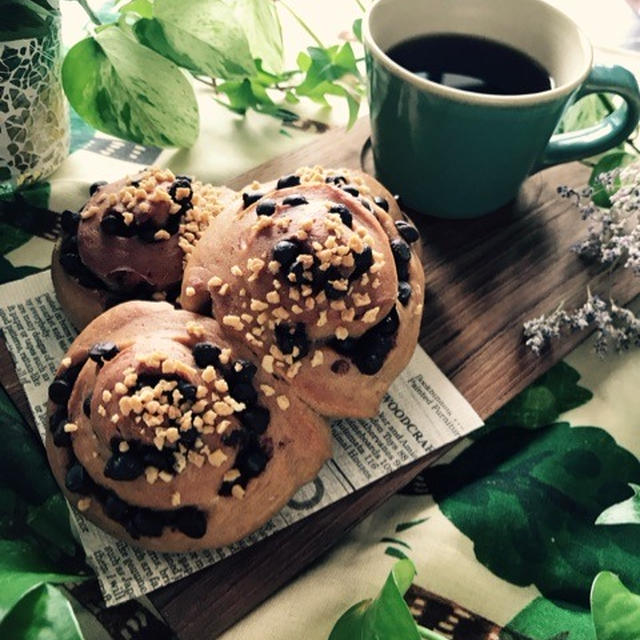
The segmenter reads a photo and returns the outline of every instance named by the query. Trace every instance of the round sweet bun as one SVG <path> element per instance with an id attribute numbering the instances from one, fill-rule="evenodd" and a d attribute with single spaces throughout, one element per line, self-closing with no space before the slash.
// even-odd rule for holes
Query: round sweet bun
<path id="1" fill-rule="evenodd" d="M 313 478 L 330 454 L 330 432 L 327 424 L 281 382 L 252 364 L 250 352 L 241 343 L 230 343 L 215 320 L 176 309 L 164 302 L 126 302 L 105 312 L 87 326 L 71 345 L 49 389 L 47 453 L 55 477 L 71 504 L 103 529 L 128 542 L 151 550 L 183 552 L 231 544 L 256 530 L 285 505 L 298 488 Z"/>
<path id="2" fill-rule="evenodd" d="M 52 256 L 53 280 L 60 302 L 79 331 L 99 313 L 113 305 L 131 299 L 175 300 L 179 292 L 184 260 L 208 224 L 236 195 L 233 190 L 199 183 L 186 176 L 175 176 L 170 170 L 153 168 L 109 184 L 95 183 L 91 188 L 91 197 L 79 213 L 65 211 L 62 218 L 63 235 Z"/>
<path id="3" fill-rule="evenodd" d="M 326 416 L 368 417 L 376 414 L 385 391 L 408 362 L 416 346 L 424 295 L 424 274 L 419 259 L 410 246 L 420 238 L 412 225 L 398 226 L 387 212 L 332 182 L 318 180 L 304 184 L 297 174 L 280 179 L 273 191 L 244 191 L 241 197 L 221 213 L 203 235 L 186 264 L 180 301 L 184 308 L 216 317 L 231 340 L 243 342 L 252 352 L 264 371 L 286 384 L 314 410 Z"/>

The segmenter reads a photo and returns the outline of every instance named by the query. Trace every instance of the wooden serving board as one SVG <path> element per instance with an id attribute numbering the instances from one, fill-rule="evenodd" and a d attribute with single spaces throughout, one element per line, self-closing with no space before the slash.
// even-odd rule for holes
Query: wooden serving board
<path id="1" fill-rule="evenodd" d="M 587 334 L 573 334 L 558 342 L 540 358 L 530 353 L 523 344 L 522 325 L 525 320 L 554 310 L 563 300 L 567 308 L 583 303 L 587 289 L 625 304 L 640 293 L 640 282 L 622 271 L 612 280 L 601 269 L 587 266 L 568 249 L 587 232 L 573 204 L 556 196 L 557 185 L 581 186 L 588 180 L 589 169 L 575 162 L 546 170 L 527 179 L 515 203 L 486 217 L 467 221 L 445 221 L 417 214 L 411 216 L 423 235 L 426 282 L 425 310 L 420 333 L 420 344 L 484 419 L 489 416 L 582 342 Z M 441 455 L 442 451 L 430 454 L 222 562 L 151 594 L 150 599 L 182 640 L 200 640 L 213 638 L 237 621 L 329 549 L 349 530 Z M 269 161 L 231 181 L 230 187 L 240 188 L 255 179 L 266 180 L 289 173 L 300 165 L 319 164 L 334 167 L 362 167 L 372 172 L 369 156 L 364 152 L 369 133 L 368 119 L 362 119 L 349 131 L 330 131 L 300 150 Z M 0 344 L 0 380 L 28 416 L 28 405 L 13 371 L 6 365 L 10 360 Z"/>

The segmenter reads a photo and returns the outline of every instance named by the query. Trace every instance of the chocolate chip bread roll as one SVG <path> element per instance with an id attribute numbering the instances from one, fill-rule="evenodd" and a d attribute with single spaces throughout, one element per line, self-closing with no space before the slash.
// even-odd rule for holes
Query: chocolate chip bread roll
<path id="1" fill-rule="evenodd" d="M 387 388 L 409 360 L 416 346 L 422 310 L 424 276 L 420 262 L 410 247 L 419 237 L 413 226 L 402 223 L 398 227 L 383 209 L 376 211 L 356 195 L 331 183 L 300 184 L 298 175 L 279 179 L 273 192 L 242 193 L 242 199 L 225 210 L 206 231 L 187 262 L 180 301 L 186 309 L 215 315 L 230 340 L 242 341 L 258 358 L 263 370 L 289 385 L 296 394 L 322 415 L 363 417 L 374 415 Z"/>
<path id="2" fill-rule="evenodd" d="M 179 292 L 185 254 L 189 253 L 209 222 L 236 193 L 226 188 L 200 184 L 185 176 L 175 176 L 171 171 L 152 168 L 130 178 L 126 178 L 110 184 L 96 183 L 92 186 L 90 199 L 79 213 L 65 211 L 62 218 L 63 236 L 56 246 L 52 259 L 52 277 L 59 301 L 75 326 L 80 329 L 105 309 L 128 299 L 175 300 Z"/>
<path id="3" fill-rule="evenodd" d="M 313 478 L 331 453 L 328 425 L 282 383 L 251 363 L 249 351 L 240 343 L 230 343 L 215 320 L 180 311 L 163 302 L 128 302 L 110 309 L 86 327 L 71 346 L 49 389 L 49 431 L 45 444 L 54 475 L 71 503 L 99 526 L 118 537 L 148 549 L 163 551 L 186 551 L 227 545 L 253 532 L 279 510 L 299 487 Z"/>

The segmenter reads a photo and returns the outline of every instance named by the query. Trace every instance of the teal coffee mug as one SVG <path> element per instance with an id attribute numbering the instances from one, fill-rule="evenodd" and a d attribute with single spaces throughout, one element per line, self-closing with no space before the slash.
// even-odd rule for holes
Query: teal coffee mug
<path id="1" fill-rule="evenodd" d="M 640 112 L 640 94 L 633 74 L 621 66 L 592 66 L 592 46 L 577 25 L 561 12 L 540 0 L 378 0 L 367 12 L 363 20 L 374 161 L 378 178 L 411 208 L 427 214 L 450 218 L 468 218 L 488 213 L 512 201 L 526 176 L 546 166 L 595 155 L 619 144 L 636 128 Z M 475 92 L 438 83 L 410 72 L 390 58 L 387 52 L 398 44 L 417 37 L 441 34 L 476 36 L 503 44 L 523 53 L 547 71 L 551 79 L 548 90 L 510 95 Z M 623 103 L 600 123 L 580 131 L 553 135 L 567 106 L 594 91 L 621 95 Z"/>

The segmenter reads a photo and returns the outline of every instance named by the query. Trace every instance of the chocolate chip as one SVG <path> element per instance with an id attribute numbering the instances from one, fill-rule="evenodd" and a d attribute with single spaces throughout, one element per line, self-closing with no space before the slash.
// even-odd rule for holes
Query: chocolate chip
<path id="1" fill-rule="evenodd" d="M 51 383 L 48 390 L 48 396 L 51 401 L 59 405 L 66 404 L 71 394 L 72 389 L 72 385 L 65 380 L 58 378 Z"/>
<path id="2" fill-rule="evenodd" d="M 259 192 L 254 192 L 250 193 L 245 191 L 242 195 L 243 203 L 245 209 L 262 198 L 263 194 Z"/>
<path id="3" fill-rule="evenodd" d="M 230 432 L 225 433 L 222 438 L 223 444 L 230 447 L 235 447 L 245 442 L 248 438 L 247 432 L 242 429 L 236 429 Z"/>
<path id="4" fill-rule="evenodd" d="M 67 412 L 66 407 L 60 407 L 50 416 L 49 421 L 49 426 L 51 433 L 65 426 L 64 425 L 68 420 L 68 416 Z"/>
<path id="5" fill-rule="evenodd" d="M 308 204 L 308 200 L 304 196 L 296 195 L 291 195 L 283 198 L 282 204 L 286 206 L 291 206 L 293 207 Z"/>
<path id="6" fill-rule="evenodd" d="M 197 366 L 203 368 L 209 366 L 220 367 L 219 358 L 221 352 L 220 348 L 209 342 L 201 342 L 194 345 L 193 350 L 193 356 Z"/>
<path id="7" fill-rule="evenodd" d="M 359 198 L 359 201 L 367 210 L 371 211 L 371 206 L 368 201 L 364 198 Z"/>
<path id="8" fill-rule="evenodd" d="M 338 359 L 332 363 L 331 367 L 331 371 L 339 375 L 345 375 L 349 370 L 351 365 L 347 360 L 343 359 Z"/>
<path id="9" fill-rule="evenodd" d="M 75 234 L 77 230 L 80 220 L 80 215 L 76 212 L 68 210 L 64 210 L 61 215 L 61 229 L 68 234 Z"/>
<path id="10" fill-rule="evenodd" d="M 156 242 L 155 234 L 157 233 L 159 229 L 156 224 L 152 219 L 149 219 L 137 227 L 136 231 L 139 239 L 143 242 L 150 244 Z"/>
<path id="11" fill-rule="evenodd" d="M 300 185 L 300 177 L 296 175 L 293 174 L 281 177 L 277 182 L 276 189 L 281 189 Z"/>
<path id="12" fill-rule="evenodd" d="M 333 300 L 337 300 L 342 298 L 348 294 L 348 290 L 336 288 L 332 282 L 342 279 L 340 272 L 334 267 L 330 267 L 327 271 L 328 273 L 324 288 L 325 293 L 328 299 Z"/>
<path id="13" fill-rule="evenodd" d="M 281 240 L 274 245 L 273 252 L 273 259 L 277 261 L 281 264 L 283 269 L 288 269 L 294 261 L 301 251 L 301 247 L 297 243 L 287 240 Z"/>
<path id="14" fill-rule="evenodd" d="M 164 525 L 162 514 L 151 509 L 138 508 L 132 518 L 132 524 L 139 534 L 148 537 L 159 537 L 162 533 Z"/>
<path id="15" fill-rule="evenodd" d="M 399 325 L 399 317 L 395 305 L 391 310 L 374 328 L 374 330 L 382 335 L 387 336 L 393 335 L 397 332 Z"/>
<path id="16" fill-rule="evenodd" d="M 357 198 L 359 195 L 359 190 L 354 186 L 349 184 L 342 186 L 342 190 Z"/>
<path id="17" fill-rule="evenodd" d="M 61 425 L 58 429 L 52 432 L 54 445 L 58 447 L 66 447 L 70 446 L 71 442 L 71 437 L 69 433 L 65 432 L 63 426 L 65 425 Z"/>
<path id="18" fill-rule="evenodd" d="M 181 204 L 190 201 L 192 197 L 192 193 L 191 182 L 189 179 L 181 178 L 176 178 L 171 184 L 168 190 L 169 194 L 174 201 Z M 181 188 L 185 188 L 189 190 L 188 195 L 178 200 L 176 198 L 176 191 Z"/>
<path id="19" fill-rule="evenodd" d="M 81 362 L 69 367 L 58 376 L 67 381 L 70 385 L 74 384 L 85 362 Z"/>
<path id="20" fill-rule="evenodd" d="M 193 506 L 181 507 L 175 514 L 174 519 L 175 525 L 178 530 L 190 538 L 200 538 L 205 535 L 207 528 L 207 521 L 205 513 Z"/>
<path id="21" fill-rule="evenodd" d="M 107 182 L 105 181 L 96 181 L 89 186 L 89 192 L 90 196 L 92 196 L 103 186 L 107 184 Z"/>
<path id="22" fill-rule="evenodd" d="M 330 346 L 341 355 L 348 355 L 352 354 L 355 350 L 357 346 L 357 339 L 352 337 L 348 337 L 341 340 L 342 339 L 335 338 L 330 341 Z"/>
<path id="23" fill-rule="evenodd" d="M 388 201 L 384 198 L 379 196 L 375 196 L 377 197 L 374 197 L 374 203 L 388 213 L 389 209 L 389 205 Z"/>
<path id="24" fill-rule="evenodd" d="M 404 281 L 399 281 L 398 286 L 398 300 L 401 302 L 403 306 L 407 306 L 411 296 L 412 292 L 411 286 L 408 282 Z"/>
<path id="25" fill-rule="evenodd" d="M 408 265 L 411 258 L 411 251 L 408 244 L 402 239 L 397 238 L 390 241 L 391 249 L 395 260 L 397 273 L 400 280 L 408 281 Z"/>
<path id="26" fill-rule="evenodd" d="M 108 361 L 114 358 L 119 352 L 118 346 L 112 342 L 95 343 L 88 351 L 88 357 L 99 364 L 102 361 Z"/>
<path id="27" fill-rule="evenodd" d="M 69 468 L 65 476 L 65 487 L 73 493 L 88 494 L 91 490 L 93 482 L 85 469 L 78 462 Z"/>
<path id="28" fill-rule="evenodd" d="M 373 375 L 379 371 L 382 367 L 385 359 L 384 355 L 376 352 L 366 353 L 357 355 L 355 359 L 355 363 L 361 373 L 368 375 Z"/>
<path id="29" fill-rule="evenodd" d="M 413 243 L 419 239 L 419 233 L 415 227 L 409 223 L 403 220 L 399 220 L 395 222 L 396 228 L 404 240 L 409 243 Z"/>
<path id="30" fill-rule="evenodd" d="M 255 406 L 244 410 L 239 415 L 241 423 L 248 429 L 259 435 L 264 433 L 266 431 L 269 424 L 270 416 L 269 410 L 261 406 Z"/>
<path id="31" fill-rule="evenodd" d="M 297 284 L 304 284 L 306 281 L 304 275 L 306 269 L 303 263 L 296 259 L 296 261 L 290 266 L 289 270 L 289 274 L 293 274 L 293 278 L 288 278 L 288 281 Z"/>
<path id="32" fill-rule="evenodd" d="M 59 261 L 65 272 L 72 276 L 76 276 L 80 274 L 84 268 L 84 266 L 81 260 L 79 255 L 76 253 L 62 253 L 60 256 Z"/>
<path id="33" fill-rule="evenodd" d="M 231 395 L 236 401 L 244 403 L 247 405 L 255 404 L 257 400 L 257 393 L 252 384 L 241 382 L 234 386 L 231 390 Z"/>
<path id="34" fill-rule="evenodd" d="M 137 188 L 140 186 L 140 182 L 137 180 L 131 180 L 130 185 L 136 188 Z"/>
<path id="35" fill-rule="evenodd" d="M 77 275 L 78 280 L 81 285 L 87 288 L 95 289 L 99 289 L 104 288 L 102 281 L 96 276 L 83 264 L 81 264 L 81 268 Z"/>
<path id="36" fill-rule="evenodd" d="M 347 181 L 345 177 L 341 175 L 336 175 L 338 176 L 327 176 L 324 181 L 328 184 L 336 184 L 334 185 L 346 184 Z"/>
<path id="37" fill-rule="evenodd" d="M 193 427 L 185 431 L 180 431 L 180 443 L 189 449 L 191 449 L 194 447 L 195 443 L 199 436 L 199 433 L 195 427 Z"/>
<path id="38" fill-rule="evenodd" d="M 179 380 L 177 388 L 183 398 L 188 401 L 194 401 L 196 398 L 197 390 L 196 386 L 187 382 L 183 380 Z M 208 344 L 207 342 L 203 344 Z"/>
<path id="39" fill-rule="evenodd" d="M 69 253 L 78 254 L 78 248 L 77 235 L 70 235 L 63 238 L 61 245 L 61 253 Z"/>
<path id="40" fill-rule="evenodd" d="M 142 461 L 137 455 L 132 452 L 125 452 L 112 456 L 107 462 L 104 469 L 104 475 L 109 478 L 119 481 L 130 481 L 136 479 L 144 473 L 144 466 Z"/>
<path id="41" fill-rule="evenodd" d="M 274 214 L 276 210 L 277 205 L 275 200 L 268 198 L 270 199 L 265 199 L 258 203 L 256 210 L 257 215 L 262 216 L 270 216 Z"/>
<path id="42" fill-rule="evenodd" d="M 129 506 L 112 491 L 110 491 L 105 498 L 103 505 L 106 515 L 113 520 L 120 522 L 124 521 L 129 516 Z"/>
<path id="43" fill-rule="evenodd" d="M 342 204 L 336 204 L 331 207 L 329 211 L 331 213 L 338 213 L 341 219 L 342 223 L 346 225 L 348 228 L 352 228 L 353 218 L 352 214 L 346 206 Z"/>
<path id="44" fill-rule="evenodd" d="M 304 323 L 300 322 L 293 327 L 285 323 L 281 323 L 275 327 L 275 334 L 278 347 L 284 354 L 291 354 L 296 346 L 298 349 L 298 353 L 293 360 L 298 360 L 306 356 L 309 351 L 309 344 Z"/>
<path id="45" fill-rule="evenodd" d="M 136 232 L 136 228 L 134 224 L 127 225 L 121 213 L 115 212 L 111 212 L 104 215 L 100 223 L 101 230 L 108 235 L 114 235 L 122 237 L 130 237 L 134 236 Z"/>
<path id="46" fill-rule="evenodd" d="M 181 219 L 180 215 L 171 215 L 163 228 L 171 235 L 173 235 L 178 232 L 180 227 Z"/>
<path id="47" fill-rule="evenodd" d="M 408 244 L 404 241 L 398 238 L 394 238 L 390 243 L 393 255 L 396 261 L 407 262 L 411 259 L 411 252 Z"/>
<path id="48" fill-rule="evenodd" d="M 236 458 L 235 465 L 238 469 L 243 477 L 248 479 L 258 476 L 266 467 L 268 460 L 266 453 L 258 447 L 252 447 L 241 450 Z"/>
<path id="49" fill-rule="evenodd" d="M 190 184 L 191 184 L 192 180 L 192 178 L 191 176 L 183 175 L 176 175 L 175 177 L 177 181 L 178 180 L 184 181 Z"/>
<path id="50" fill-rule="evenodd" d="M 86 416 L 86 417 L 90 418 L 91 414 L 91 407 L 92 395 L 91 393 L 87 396 L 86 396 L 83 402 L 83 411 Z"/>
<path id="51" fill-rule="evenodd" d="M 366 246 L 362 252 L 354 254 L 354 268 L 349 278 L 353 280 L 362 276 L 374 264 L 373 255 L 371 247 Z"/>
<path id="52" fill-rule="evenodd" d="M 236 359 L 225 373 L 225 379 L 231 388 L 240 383 L 251 383 L 257 371 L 257 366 L 248 360 L 240 359 Z"/>
<path id="53" fill-rule="evenodd" d="M 162 471 L 165 471 L 171 473 L 175 470 L 173 468 L 174 462 L 174 456 L 172 450 L 164 448 L 162 450 L 158 450 L 155 446 L 146 446 L 141 449 L 142 460 L 144 467 L 152 466 Z"/>

